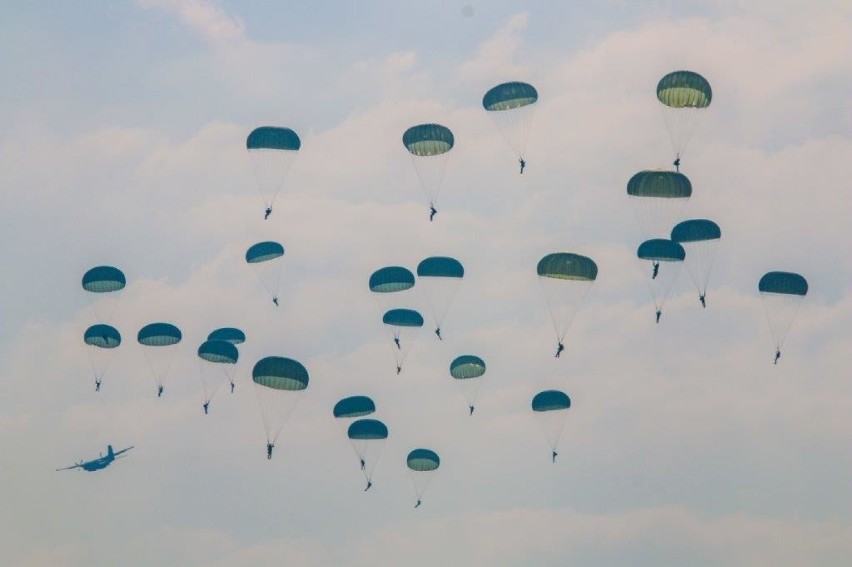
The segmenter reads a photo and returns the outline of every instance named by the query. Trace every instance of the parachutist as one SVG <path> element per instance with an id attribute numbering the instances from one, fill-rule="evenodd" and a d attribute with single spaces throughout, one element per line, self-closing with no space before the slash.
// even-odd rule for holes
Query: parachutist
<path id="1" fill-rule="evenodd" d="M 558 454 L 554 449 L 552 452 L 552 462 L 554 463 L 556 462 L 556 458 L 558 455 Z"/>
<path id="2" fill-rule="evenodd" d="M 271 460 L 273 451 L 274 445 L 273 443 L 268 442 L 266 447 L 267 451 L 267 456 L 268 460 Z"/>
<path id="3" fill-rule="evenodd" d="M 564 350 L 564 344 L 560 341 L 559 340 L 557 350 L 555 356 L 557 358 L 559 358 L 561 354 Z"/>
<path id="4" fill-rule="evenodd" d="M 394 340 L 395 343 L 398 349 L 401 350 L 401 346 L 399 337 L 395 337 Z"/>
<path id="5" fill-rule="evenodd" d="M 419 507 L 421 505 L 421 501 L 422 500 L 418 499 L 414 507 L 415 509 Z"/>
<path id="6" fill-rule="evenodd" d="M 439 340 L 442 340 L 441 331 L 440 327 L 438 327 L 434 331 Z"/>
<path id="7" fill-rule="evenodd" d="M 656 279 L 657 275 L 658 277 L 659 269 L 660 265 L 659 262 L 653 262 L 653 266 L 652 279 Z"/>
<path id="8" fill-rule="evenodd" d="M 526 163 L 524 159 L 522 158 L 519 159 L 520 170 L 520 174 L 523 174 Z"/>
<path id="9" fill-rule="evenodd" d="M 235 384 L 232 380 L 230 383 L 230 393 L 234 393 Z"/>
<path id="10" fill-rule="evenodd" d="M 203 410 L 205 415 L 209 414 L 208 413 L 210 401 L 205 401 L 203 404 Z"/>
<path id="11" fill-rule="evenodd" d="M 272 301 L 276 307 L 279 306 L 278 296 L 274 296 L 272 299 Z"/>
<path id="12" fill-rule="evenodd" d="M 781 354 L 780 349 L 777 349 L 775 355 L 774 364 L 778 365 L 777 364 L 778 361 L 781 356 Z"/>
<path id="13" fill-rule="evenodd" d="M 95 385 L 95 391 L 98 392 L 99 392 L 101 384 L 101 381 L 97 379 L 96 378 Z"/>
<path id="14" fill-rule="evenodd" d="M 432 203 L 431 205 L 430 203 L 430 215 L 429 219 L 431 223 L 438 211 L 437 210 Z"/>
<path id="15" fill-rule="evenodd" d="M 158 398 L 162 396 L 164 390 L 164 386 L 162 385 L 158 385 L 158 389 L 157 394 Z"/>
<path id="16" fill-rule="evenodd" d="M 365 492 L 369 490 L 372 486 L 372 483 L 369 479 L 366 488 L 364 490 Z"/>
<path id="17" fill-rule="evenodd" d="M 656 313 L 656 323 L 660 323 L 659 322 L 661 315 L 661 310 L 657 310 Z"/>
<path id="18" fill-rule="evenodd" d="M 701 294 L 699 297 L 700 302 L 703 308 L 706 308 L 705 294 Z"/>
<path id="19" fill-rule="evenodd" d="M 475 408 L 472 404 L 470 407 L 469 405 L 469 410 L 470 412 L 469 414 L 471 417 L 473 413 Z"/>
<path id="20" fill-rule="evenodd" d="M 265 210 L 264 216 L 264 220 L 267 220 L 271 214 L 272 213 L 272 209 L 271 207 L 267 207 Z"/>
<path id="21" fill-rule="evenodd" d="M 398 365 L 396 368 L 396 373 L 398 376 L 401 372 L 401 366 Z"/>
<path id="22" fill-rule="evenodd" d="M 362 471 L 365 470 L 365 461 L 366 460 L 362 459 L 360 461 L 360 466 Z"/>
<path id="23" fill-rule="evenodd" d="M 677 172 L 679 172 L 680 160 L 679 153 L 673 163 L 674 167 L 675 167 Z"/>

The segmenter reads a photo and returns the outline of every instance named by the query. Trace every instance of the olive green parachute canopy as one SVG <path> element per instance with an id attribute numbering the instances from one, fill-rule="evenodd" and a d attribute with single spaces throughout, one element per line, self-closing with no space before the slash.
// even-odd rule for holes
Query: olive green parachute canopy
<path id="1" fill-rule="evenodd" d="M 247 263 L 259 263 L 269 261 L 284 255 L 284 247 L 279 243 L 272 241 L 267 241 L 254 244 L 246 251 L 245 258 Z"/>
<path id="2" fill-rule="evenodd" d="M 179 343 L 182 338 L 182 332 L 174 325 L 169 323 L 160 322 L 149 324 L 140 329 L 137 335 L 137 339 L 139 343 L 145 346 L 170 346 Z"/>
<path id="3" fill-rule="evenodd" d="M 422 448 L 411 450 L 407 457 L 407 467 L 413 471 L 420 472 L 426 472 L 433 471 L 439 468 L 440 464 L 440 458 L 434 451 Z"/>
<path id="4" fill-rule="evenodd" d="M 588 257 L 576 254 L 563 252 L 564 253 L 552 253 L 547 255 L 540 260 L 537 266 L 537 272 L 539 276 L 558 279 L 588 281 L 592 281 L 596 280 L 598 269 L 596 263 Z"/>
<path id="5" fill-rule="evenodd" d="M 506 82 L 498 85 L 488 90 L 484 96 L 482 102 L 483 108 L 487 111 L 504 111 L 518 108 L 533 104 L 538 100 L 538 94 L 536 90 L 532 85 L 521 82 Z"/>
<path id="6" fill-rule="evenodd" d="M 481 377 L 486 372 L 486 366 L 484 361 L 479 357 L 472 355 L 463 355 L 454 359 L 450 365 L 450 373 L 453 378 L 462 380 Z"/>
<path id="7" fill-rule="evenodd" d="M 543 412 L 566 409 L 570 408 L 570 398 L 563 392 L 556 390 L 546 390 L 535 395 L 532 401 L 531 407 L 534 412 Z"/>
<path id="8" fill-rule="evenodd" d="M 360 417 L 374 413 L 376 408 L 372 399 L 366 396 L 351 396 L 341 400 L 333 407 L 333 414 L 335 418 L 353 418 Z"/>
<path id="9" fill-rule="evenodd" d="M 255 364 L 252 373 L 253 381 L 258 385 L 277 390 L 295 391 L 307 389 L 309 380 L 308 373 L 304 366 L 299 362 L 289 358 L 275 356 L 271 356 L 262 359 Z"/>
<path id="10" fill-rule="evenodd" d="M 451 131 L 447 127 L 436 124 L 421 124 L 410 128 L 405 131 L 403 135 L 403 144 L 410 153 L 416 156 L 422 157 L 435 156 L 443 154 L 451 150 L 454 145 L 454 137 Z"/>
<path id="11" fill-rule="evenodd" d="M 388 438 L 388 429 L 382 422 L 374 419 L 361 419 L 352 423 L 349 427 L 347 432 L 349 439 L 356 440 L 379 440 Z"/>
<path id="12" fill-rule="evenodd" d="M 424 320 L 422 316 L 417 311 L 409 309 L 392 309 L 384 314 L 383 319 L 383 324 L 401 327 L 422 327 Z"/>
<path id="13" fill-rule="evenodd" d="M 301 146 L 301 142 L 296 132 L 289 128 L 268 126 L 263 126 L 257 128 L 250 133 L 246 142 L 246 146 L 248 150 L 265 149 L 298 151 Z"/>
<path id="14" fill-rule="evenodd" d="M 687 243 L 721 239 L 721 228 L 713 221 L 705 219 L 692 219 L 681 222 L 672 229 L 671 236 L 671 240 L 677 243 Z"/>
<path id="15" fill-rule="evenodd" d="M 462 278 L 464 274 L 464 269 L 461 263 L 456 259 L 449 257 L 429 257 L 420 262 L 417 267 L 417 277 L 433 277 Z"/>
<path id="16" fill-rule="evenodd" d="M 202 343 L 198 350 L 198 357 L 208 362 L 220 364 L 236 364 L 238 360 L 239 356 L 237 348 L 229 342 L 221 340 L 209 340 Z"/>
<path id="17" fill-rule="evenodd" d="M 652 239 L 642 243 L 637 250 L 637 257 L 642 260 L 669 262 L 674 262 L 683 261 L 686 255 L 685 251 L 681 245 L 670 240 L 662 239 Z"/>
<path id="18" fill-rule="evenodd" d="M 213 331 L 208 335 L 208 340 L 223 340 L 235 345 L 244 343 L 246 338 L 245 334 L 241 329 L 225 327 L 226 328 L 220 328 Z"/>
<path id="19" fill-rule="evenodd" d="M 704 108 L 710 105 L 712 98 L 712 91 L 709 82 L 701 75 L 692 71 L 680 70 L 667 74 L 659 81 L 656 90 L 658 100 L 666 106 L 674 108 Z"/>
<path id="20" fill-rule="evenodd" d="M 107 293 L 117 291 L 123 289 L 126 284 L 126 278 L 122 271 L 117 268 L 110 266 L 97 266 L 87 271 L 82 278 L 82 286 L 84 290 L 95 293 Z"/>
<path id="21" fill-rule="evenodd" d="M 414 286 L 415 282 L 414 274 L 406 268 L 397 266 L 390 266 L 379 269 L 372 274 L 369 279 L 369 287 L 371 291 L 379 293 L 388 293 L 407 290 Z"/>
<path id="22" fill-rule="evenodd" d="M 637 172 L 627 183 L 627 195 L 635 197 L 644 197 L 670 199 L 676 199 L 689 198 L 692 193 L 692 187 L 688 178 L 681 173 L 663 170 L 648 170 Z"/>
<path id="23" fill-rule="evenodd" d="M 95 324 L 86 329 L 84 333 L 84 342 L 88 345 L 104 349 L 112 349 L 118 347 L 121 343 L 121 337 L 119 331 L 115 328 L 109 325 L 103 324 Z"/>
<path id="24" fill-rule="evenodd" d="M 803 296 L 807 294 L 808 288 L 808 283 L 804 277 L 796 273 L 777 271 L 765 273 L 759 281 L 758 288 L 761 293 L 770 293 Z"/>

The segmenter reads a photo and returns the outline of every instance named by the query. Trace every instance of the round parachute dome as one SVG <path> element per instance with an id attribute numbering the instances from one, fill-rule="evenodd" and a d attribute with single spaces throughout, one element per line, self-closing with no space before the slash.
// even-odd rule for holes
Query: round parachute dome
<path id="1" fill-rule="evenodd" d="M 468 379 L 481 377 L 486 372 L 486 366 L 484 361 L 479 357 L 472 355 L 462 355 L 453 360 L 450 365 L 450 373 L 453 378 L 458 379 Z"/>
<path id="2" fill-rule="evenodd" d="M 758 286 L 759 291 L 763 293 L 769 293 L 791 295 L 805 296 L 808 291 L 808 284 L 805 278 L 799 274 L 788 272 L 774 271 L 767 273 L 761 277 Z"/>
<path id="3" fill-rule="evenodd" d="M 571 406 L 570 398 L 563 392 L 556 390 L 547 390 L 536 394 L 532 401 L 531 407 L 534 412 L 541 412 L 567 409 Z"/>
<path id="4" fill-rule="evenodd" d="M 447 127 L 436 124 L 421 124 L 410 128 L 405 131 L 403 135 L 403 144 L 410 153 L 416 156 L 425 157 L 440 155 L 450 151 L 454 145 L 454 137 L 451 131 Z"/>
<path id="5" fill-rule="evenodd" d="M 627 195 L 637 197 L 668 198 L 689 198 L 692 193 L 691 182 L 683 173 L 663 170 L 646 170 L 635 174 L 627 183 Z"/>
<path id="6" fill-rule="evenodd" d="M 439 468 L 440 464 L 440 458 L 434 451 L 422 448 L 411 450 L 407 457 L 407 467 L 413 471 L 420 472 L 426 472 L 433 471 Z"/>
<path id="7" fill-rule="evenodd" d="M 296 151 L 300 149 L 301 145 L 300 139 L 296 132 L 289 128 L 268 126 L 263 126 L 257 128 L 250 133 L 246 142 L 246 146 L 248 150 L 266 149 Z"/>
<path id="8" fill-rule="evenodd" d="M 110 349 L 118 347 L 121 343 L 121 336 L 118 330 L 110 325 L 102 324 L 97 324 L 89 327 L 84 333 L 84 342 L 88 345 L 106 349 Z"/>
<path id="9" fill-rule="evenodd" d="M 712 98 L 712 91 L 709 82 L 700 74 L 690 71 L 681 70 L 667 74 L 659 81 L 656 90 L 658 100 L 666 106 L 674 108 L 705 108 L 710 105 Z"/>
<path id="10" fill-rule="evenodd" d="M 246 261 L 248 263 L 260 263 L 275 259 L 284 255 L 284 247 L 279 243 L 272 241 L 267 241 L 254 244 L 247 251 L 245 255 Z"/>
<path id="11" fill-rule="evenodd" d="M 686 254 L 684 248 L 679 244 L 670 240 L 662 239 L 652 239 L 644 242 L 640 245 L 637 251 L 637 257 L 642 260 L 672 262 L 677 261 L 684 261 Z"/>
<path id="12" fill-rule="evenodd" d="M 202 343 L 198 350 L 198 354 L 199 358 L 212 363 L 229 364 L 236 364 L 238 360 L 239 356 L 237 348 L 229 342 L 220 340 L 209 340 Z"/>
<path id="13" fill-rule="evenodd" d="M 110 266 L 97 266 L 87 271 L 82 278 L 82 287 L 87 291 L 97 293 L 105 293 L 117 291 L 123 289 L 126 284 L 126 278 L 122 271 L 117 268 Z"/>
<path id="14" fill-rule="evenodd" d="M 373 400 L 366 396 L 351 396 L 341 400 L 333 407 L 333 414 L 335 418 L 351 418 L 360 417 L 374 413 L 376 408 Z"/>
<path id="15" fill-rule="evenodd" d="M 297 391 L 306 389 L 309 381 L 308 371 L 299 361 L 284 357 L 270 356 L 262 359 L 255 364 L 252 373 L 252 379 L 256 384 L 277 390 Z"/>
<path id="16" fill-rule="evenodd" d="M 230 328 L 226 327 L 224 328 L 220 328 L 213 331 L 208 335 L 208 340 L 223 340 L 235 345 L 244 343 L 246 338 L 245 334 L 242 330 L 235 328 Z"/>
<path id="17" fill-rule="evenodd" d="M 537 272 L 539 276 L 559 279 L 588 281 L 592 281 L 596 280 L 598 269 L 596 263 L 588 257 L 576 254 L 563 252 L 548 254 L 540 260 L 537 266 Z"/>
<path id="18" fill-rule="evenodd" d="M 347 432 L 349 439 L 358 440 L 373 440 L 386 439 L 388 436 L 388 428 L 380 421 L 372 419 L 361 419 L 352 423 L 349 427 Z"/>
<path id="19" fill-rule="evenodd" d="M 534 104 L 538 99 L 538 94 L 536 90 L 532 85 L 521 82 L 506 82 L 498 85 L 487 91 L 483 98 L 482 104 L 485 111 L 504 111 L 518 108 Z"/>
<path id="20" fill-rule="evenodd" d="M 420 327 L 423 325 L 424 321 L 423 317 L 416 311 L 409 309 L 392 309 L 384 314 L 383 319 L 383 323 L 389 325 L 403 327 Z"/>
<path id="21" fill-rule="evenodd" d="M 182 332 L 174 325 L 169 323 L 160 322 L 149 324 L 140 329 L 137 335 L 137 339 L 139 343 L 145 346 L 170 346 L 179 343 L 182 338 Z"/>
<path id="22" fill-rule="evenodd" d="M 462 278 L 464 274 L 464 268 L 458 260 L 448 257 L 429 257 L 420 262 L 417 267 L 417 277 L 439 277 Z"/>
<path id="23" fill-rule="evenodd" d="M 677 243 L 686 243 L 720 239 L 721 235 L 720 227 L 713 221 L 705 219 L 693 219 L 681 222 L 674 227 L 671 232 L 671 240 Z"/>
<path id="24" fill-rule="evenodd" d="M 370 276 L 369 283 L 369 287 L 371 291 L 379 293 L 386 293 L 402 291 L 409 289 L 415 285 L 415 278 L 411 271 L 403 267 L 395 266 L 390 266 L 379 269 Z"/>

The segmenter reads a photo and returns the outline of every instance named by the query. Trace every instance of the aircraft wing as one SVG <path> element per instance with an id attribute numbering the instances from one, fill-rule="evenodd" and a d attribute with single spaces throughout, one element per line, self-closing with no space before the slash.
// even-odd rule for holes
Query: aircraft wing
<path id="1" fill-rule="evenodd" d="M 130 446 L 130 447 L 125 448 L 118 451 L 114 452 L 114 456 L 117 457 L 122 454 L 134 448 L 134 446 Z"/>
<path id="2" fill-rule="evenodd" d="M 74 465 L 62 468 L 56 469 L 56 471 L 70 470 L 73 469 L 82 467 L 82 463 L 76 463 Z"/>

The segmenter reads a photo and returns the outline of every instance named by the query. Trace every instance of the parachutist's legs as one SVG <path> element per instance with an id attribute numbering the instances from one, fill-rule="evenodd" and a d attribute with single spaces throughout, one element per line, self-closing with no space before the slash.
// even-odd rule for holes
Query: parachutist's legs
<path id="1" fill-rule="evenodd" d="M 661 310 L 658 309 L 656 312 L 656 323 L 659 323 L 661 315 Z"/>

